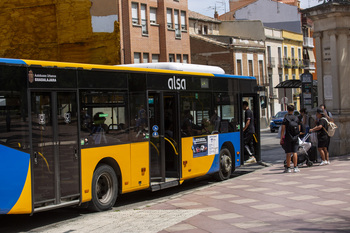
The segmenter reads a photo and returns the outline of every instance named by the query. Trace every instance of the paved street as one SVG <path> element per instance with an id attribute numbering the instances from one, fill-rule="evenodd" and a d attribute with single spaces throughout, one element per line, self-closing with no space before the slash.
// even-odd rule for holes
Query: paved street
<path id="1" fill-rule="evenodd" d="M 151 232 L 197 232 L 350 232 L 350 169 L 350 155 L 331 159 L 332 165 L 307 167 L 306 165 L 300 168 L 301 172 L 288 174 L 282 173 L 283 169 L 282 163 L 284 159 L 283 152 L 276 143 L 277 139 L 275 134 L 264 132 L 262 138 L 263 148 L 263 155 L 272 165 L 268 167 L 255 164 L 244 166 L 238 169 L 235 177 L 223 182 L 215 182 L 208 180 L 202 180 L 197 183 L 184 184 L 184 189 L 169 189 L 171 194 L 167 195 L 160 193 L 141 192 L 137 197 L 133 194 L 120 197 L 121 204 L 116 206 L 113 210 L 101 213 L 90 213 L 83 210 L 72 209 L 51 211 L 37 214 L 32 217 L 26 217 L 24 222 L 28 225 L 20 232 Z M 0 217 L 0 221 L 21 221 L 24 217 Z M 1 232 L 19 232 L 10 228 L 0 229 Z M 36 225 L 30 226 L 28 218 L 37 221 Z M 56 220 L 52 219 L 57 213 L 60 217 Z M 135 197 L 142 200 L 131 201 Z M 127 204 L 128 198 L 131 204 Z"/>

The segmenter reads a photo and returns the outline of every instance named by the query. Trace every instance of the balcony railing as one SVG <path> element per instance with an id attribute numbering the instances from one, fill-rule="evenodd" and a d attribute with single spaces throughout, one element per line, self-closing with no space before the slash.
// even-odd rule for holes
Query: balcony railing
<path id="1" fill-rule="evenodd" d="M 314 47 L 313 38 L 308 37 L 304 37 L 303 42 L 303 46 L 306 47 L 313 48 Z"/>
<path id="2" fill-rule="evenodd" d="M 179 24 L 175 24 L 175 37 L 177 38 L 181 38 L 181 32 L 180 25 Z"/>
<path id="3" fill-rule="evenodd" d="M 299 66 L 298 67 L 299 63 L 298 65 L 298 59 L 292 58 L 291 60 L 292 64 L 292 68 L 298 68 Z"/>
<path id="4" fill-rule="evenodd" d="M 303 61 L 304 67 L 304 69 L 311 70 L 315 70 L 315 62 L 312 62 L 309 60 L 304 59 Z"/>
<path id="5" fill-rule="evenodd" d="M 145 20 L 141 20 L 142 32 L 143 35 L 148 35 L 147 25 L 147 21 Z"/>
<path id="6" fill-rule="evenodd" d="M 304 69 L 305 68 L 304 61 L 301 59 L 298 60 L 298 65 L 300 69 Z"/>
<path id="7" fill-rule="evenodd" d="M 291 59 L 289 58 L 283 58 L 283 62 L 284 68 L 291 68 L 292 63 L 291 65 Z"/>

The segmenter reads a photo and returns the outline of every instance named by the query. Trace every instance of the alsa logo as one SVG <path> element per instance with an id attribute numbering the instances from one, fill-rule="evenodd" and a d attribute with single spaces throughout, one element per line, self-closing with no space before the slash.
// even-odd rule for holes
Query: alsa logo
<path id="1" fill-rule="evenodd" d="M 174 90 L 178 90 L 183 89 L 181 90 L 186 90 L 186 81 L 185 79 L 175 78 L 175 76 L 173 76 L 173 78 L 168 79 L 168 88 Z"/>

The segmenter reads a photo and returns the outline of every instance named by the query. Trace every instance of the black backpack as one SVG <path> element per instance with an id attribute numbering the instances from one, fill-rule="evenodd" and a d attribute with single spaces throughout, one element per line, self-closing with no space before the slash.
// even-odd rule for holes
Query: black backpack
<path id="1" fill-rule="evenodd" d="M 286 118 L 288 122 L 287 128 L 286 130 L 287 132 L 290 136 L 293 142 L 294 141 L 298 141 L 298 139 L 300 132 L 299 127 L 298 118 L 294 116 L 294 117 L 289 118 L 287 115 Z"/>

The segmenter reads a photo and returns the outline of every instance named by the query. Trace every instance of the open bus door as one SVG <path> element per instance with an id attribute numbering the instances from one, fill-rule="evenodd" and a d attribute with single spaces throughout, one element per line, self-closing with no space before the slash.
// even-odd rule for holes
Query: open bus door
<path id="1" fill-rule="evenodd" d="M 249 105 L 248 107 L 252 110 L 254 118 L 254 124 L 255 132 L 253 141 L 254 155 L 258 163 L 259 162 L 261 161 L 260 140 L 260 114 L 259 99 L 259 95 L 257 94 L 243 94 L 241 98 L 241 106 L 243 105 L 243 101 L 247 101 Z M 242 131 L 241 136 L 241 148 L 242 148 L 241 152 L 242 156 L 241 158 L 241 162 L 243 165 L 245 160 L 246 161 L 249 157 L 248 151 L 245 149 L 243 133 L 243 130 L 245 122 L 244 123 L 245 117 L 243 107 L 242 108 L 242 123 L 241 127 Z"/>
<path id="2" fill-rule="evenodd" d="M 78 108 L 76 92 L 60 92 L 53 91 L 49 92 L 31 92 L 31 128 L 32 150 L 33 188 L 33 198 L 34 212 L 41 211 L 62 206 L 77 204 L 80 202 L 80 173 L 79 164 L 80 162 L 78 136 Z"/>
<path id="3" fill-rule="evenodd" d="M 150 173 L 152 190 L 156 190 L 164 188 L 178 185 L 180 177 L 180 164 L 181 160 L 180 149 L 180 132 L 178 108 L 179 104 L 178 95 L 177 93 L 151 92 L 148 95 L 148 103 L 150 134 Z"/>

